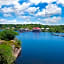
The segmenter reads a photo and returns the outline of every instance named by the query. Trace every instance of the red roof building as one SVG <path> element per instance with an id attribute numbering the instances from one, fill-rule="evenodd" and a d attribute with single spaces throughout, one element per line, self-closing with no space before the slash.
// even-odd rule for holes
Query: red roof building
<path id="1" fill-rule="evenodd" d="M 42 30 L 38 27 L 34 27 L 32 31 L 33 32 L 40 32 Z"/>
<path id="2" fill-rule="evenodd" d="M 40 30 L 40 28 L 38 27 L 34 27 L 33 30 Z"/>

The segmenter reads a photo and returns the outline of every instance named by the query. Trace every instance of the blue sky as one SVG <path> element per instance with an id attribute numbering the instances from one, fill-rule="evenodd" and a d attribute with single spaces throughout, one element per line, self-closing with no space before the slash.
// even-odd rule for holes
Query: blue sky
<path id="1" fill-rule="evenodd" d="M 0 24 L 39 24 L 48 25 L 46 24 L 51 25 L 57 25 L 64 24 L 64 0 L 0 0 Z"/>

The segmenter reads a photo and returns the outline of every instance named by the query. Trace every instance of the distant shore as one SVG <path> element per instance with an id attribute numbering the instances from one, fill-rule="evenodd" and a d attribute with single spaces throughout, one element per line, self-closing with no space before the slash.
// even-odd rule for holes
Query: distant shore
<path id="1" fill-rule="evenodd" d="M 52 35 L 57 36 L 64 37 L 64 35 L 60 34 L 52 33 Z"/>
<path id="2" fill-rule="evenodd" d="M 31 31 L 34 27 L 38 27 L 43 30 L 41 31 L 44 32 L 59 32 L 64 33 L 64 25 L 47 25 L 37 24 L 0 24 L 1 25 L 0 28 L 0 29 L 4 30 L 5 29 L 11 29 L 16 31 L 20 31 L 18 30 L 22 28 L 25 29 L 26 29 L 26 28 L 30 30 Z M 49 29 L 48 30 L 48 28 L 49 28 Z"/>

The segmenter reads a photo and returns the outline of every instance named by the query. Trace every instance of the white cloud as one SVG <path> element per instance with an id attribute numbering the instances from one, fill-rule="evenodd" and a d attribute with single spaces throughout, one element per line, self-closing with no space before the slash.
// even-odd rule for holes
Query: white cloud
<path id="1" fill-rule="evenodd" d="M 0 24 L 39 24 L 41 22 L 37 22 L 29 21 L 19 21 L 19 23 L 16 19 L 12 20 L 0 19 Z"/>
<path id="2" fill-rule="evenodd" d="M 3 14 L 4 17 L 14 17 L 10 14 Z"/>
<path id="3" fill-rule="evenodd" d="M 18 14 L 20 13 L 30 6 L 30 3 L 23 2 L 23 4 L 21 4 L 20 5 L 19 0 L 0 0 L 0 6 L 1 9 L 0 10 L 3 10 L 1 11 L 6 13 L 9 12 L 14 12 Z M 11 6 L 12 7 L 7 7 L 1 8 L 3 5 L 13 5 L 13 7 Z"/>
<path id="4" fill-rule="evenodd" d="M 14 12 L 14 9 L 11 7 L 7 7 L 9 8 L 5 7 L 0 10 L 4 13 L 9 13 Z"/>
<path id="5" fill-rule="evenodd" d="M 33 24 L 39 24 L 39 23 L 42 23 L 40 21 L 46 21 L 46 22 L 54 23 L 60 20 L 61 18 L 60 17 L 52 17 L 52 18 L 41 19 L 40 17 L 38 20 L 36 18 L 38 18 L 38 16 L 45 17 L 50 15 L 61 14 L 61 8 L 57 6 L 56 4 L 50 4 L 55 1 L 57 2 L 57 4 L 60 4 L 61 3 L 61 4 L 64 4 L 64 0 L 30 0 L 30 2 L 23 2 L 22 4 L 19 4 L 19 0 L 0 0 L 0 14 L 2 12 L 4 16 L 4 17 L 12 17 L 12 14 L 11 13 L 13 12 L 14 14 L 16 14 L 17 18 L 20 17 L 23 20 L 24 19 L 24 21 L 23 22 L 21 21 L 20 23 L 19 21 L 16 20 L 6 20 L 6 19 L 0 19 L 0 23 L 9 23 L 10 24 L 11 23 L 11 24 L 13 23 L 16 24 L 16 23 L 19 23 L 19 24 L 21 23 L 22 24 L 22 23 L 26 23 L 26 24 L 29 23 L 30 24 L 30 23 L 33 23 Z M 42 11 L 39 10 L 39 7 L 32 7 L 30 5 L 34 4 L 45 3 L 45 2 L 48 3 L 48 4 L 45 9 L 42 9 Z M 7 7 L 6 6 L 4 8 L 2 8 L 2 5 L 13 5 L 13 7 L 12 6 Z M 25 16 L 25 13 L 29 13 L 29 15 L 28 16 Z M 34 14 L 32 16 L 29 16 L 30 14 Z M 37 11 L 37 13 L 35 13 Z M 35 19 L 37 20 L 35 21 Z M 32 19 L 33 21 L 31 21 Z M 36 21 L 37 21 L 37 22 Z"/>
<path id="6" fill-rule="evenodd" d="M 24 3 L 20 5 L 18 2 L 18 0 L 14 1 L 16 0 L 14 0 L 8 4 L 13 4 L 15 6 L 11 7 L 13 6 L 1 8 L 0 11 L 0 12 L 4 14 L 5 13 L 9 13 L 7 14 L 13 13 L 17 15 L 23 15 L 25 10 L 30 6 L 30 3 L 28 3 L 24 2 Z M 5 3 L 2 2 L 4 2 L 5 2 L 5 0 L 3 0 L 1 1 L 0 4 L 1 2 L 4 4 L 1 5 L 5 5 Z M 9 1 L 7 0 L 6 0 L 6 2 Z M 12 0 L 9 0 L 10 1 Z M 16 3 L 15 4 L 15 2 L 16 2 Z"/>
<path id="7" fill-rule="evenodd" d="M 40 11 L 35 15 L 38 16 L 47 16 L 57 14 L 61 14 L 61 8 L 60 8 L 55 4 L 48 4 L 48 6 L 46 6 L 46 8 L 41 11 Z"/>
<path id="8" fill-rule="evenodd" d="M 41 20 L 44 21 L 47 23 L 56 23 L 60 21 L 61 19 L 61 17 L 57 17 L 53 16 L 55 17 L 50 18 L 52 17 Z"/>
<path id="9" fill-rule="evenodd" d="M 37 20 L 41 22 L 46 24 L 50 24 L 51 23 L 52 24 L 57 23 L 62 19 L 59 15 L 58 17 L 54 16 L 53 17 L 43 18 L 38 18 Z"/>
<path id="10" fill-rule="evenodd" d="M 18 21 L 15 19 L 13 20 L 9 20 L 6 22 L 11 23 L 16 23 Z"/>
<path id="11" fill-rule="evenodd" d="M 42 23 L 47 24 L 53 23 L 51 24 L 58 23 L 61 19 L 61 17 L 54 17 L 56 16 L 49 18 L 41 19 L 40 17 L 39 20 L 33 21 L 29 20 L 31 19 L 22 21 L 17 21 L 16 19 L 12 20 L 0 19 L 0 24 L 44 24 Z"/>
<path id="12" fill-rule="evenodd" d="M 36 22 L 31 21 L 27 22 L 26 21 L 21 24 L 43 24 L 41 22 L 37 21 L 38 22 L 34 21 Z"/>
<path id="13" fill-rule="evenodd" d="M 0 24 L 16 24 L 17 22 L 17 20 L 16 19 L 12 20 L 2 19 L 0 19 Z"/>
<path id="14" fill-rule="evenodd" d="M 25 11 L 31 14 L 35 13 L 38 9 L 39 11 L 39 7 L 30 7 Z"/>
<path id="15" fill-rule="evenodd" d="M 60 8 L 55 4 L 48 4 L 50 5 L 46 6 L 46 13 L 49 14 L 61 14 L 61 8 Z"/>
<path id="16" fill-rule="evenodd" d="M 29 21 L 31 18 L 31 16 L 18 16 L 19 18 L 24 20 Z"/>
<path id="17" fill-rule="evenodd" d="M 18 4 L 13 7 L 17 10 L 24 10 L 30 6 L 30 3 L 28 3 L 24 2 L 22 5 Z"/>
<path id="18" fill-rule="evenodd" d="M 20 0 L 0 0 L 0 6 L 5 5 L 11 5 L 18 4 L 18 1 Z"/>
<path id="19" fill-rule="evenodd" d="M 31 3 L 36 5 L 40 3 L 49 3 L 56 2 L 58 4 L 62 4 L 64 7 L 64 0 L 29 0 L 30 2 Z"/>
<path id="20" fill-rule="evenodd" d="M 30 4 L 31 3 L 37 4 L 41 2 L 41 0 L 30 0 Z"/>
<path id="21" fill-rule="evenodd" d="M 10 20 L 4 19 L 0 19 L 0 22 L 16 22 L 16 20 Z"/>
<path id="22" fill-rule="evenodd" d="M 20 4 L 14 6 L 15 13 L 18 15 L 24 14 L 25 10 L 30 6 L 30 3 L 28 3 L 24 2 L 21 6 Z"/>
<path id="23" fill-rule="evenodd" d="M 62 4 L 64 7 L 64 0 L 58 0 L 56 1 L 58 4 Z"/>
<path id="24" fill-rule="evenodd" d="M 0 22 L 6 22 L 6 20 L 4 19 L 0 19 Z"/>
<path id="25" fill-rule="evenodd" d="M 41 0 L 42 3 L 46 2 L 47 3 L 51 3 L 57 1 L 55 0 Z"/>
<path id="26" fill-rule="evenodd" d="M 36 4 L 36 5 L 40 3 L 50 3 L 55 1 L 57 0 L 29 0 L 30 2 Z"/>
<path id="27" fill-rule="evenodd" d="M 46 13 L 46 10 L 44 8 L 43 10 L 38 12 L 35 16 L 43 16 L 44 17 Z"/>

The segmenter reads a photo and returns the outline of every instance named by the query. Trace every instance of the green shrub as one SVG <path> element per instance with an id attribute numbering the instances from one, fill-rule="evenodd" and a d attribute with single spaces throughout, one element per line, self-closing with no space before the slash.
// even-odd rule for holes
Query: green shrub
<path id="1" fill-rule="evenodd" d="M 21 45 L 21 41 L 20 40 L 16 40 L 17 44 L 20 45 Z"/>
<path id="2" fill-rule="evenodd" d="M 12 64 L 15 59 L 12 54 L 12 50 L 11 46 L 7 45 L 3 45 L 5 44 L 1 45 L 0 46 L 0 64 Z"/>
<path id="3" fill-rule="evenodd" d="M 12 30 L 4 30 L 0 32 L 0 39 L 3 40 L 13 40 L 14 39 L 17 34 L 18 36 L 18 33 Z"/>
<path id="4" fill-rule="evenodd" d="M 21 46 L 21 41 L 16 39 L 14 44 L 16 48 L 20 48 Z"/>

